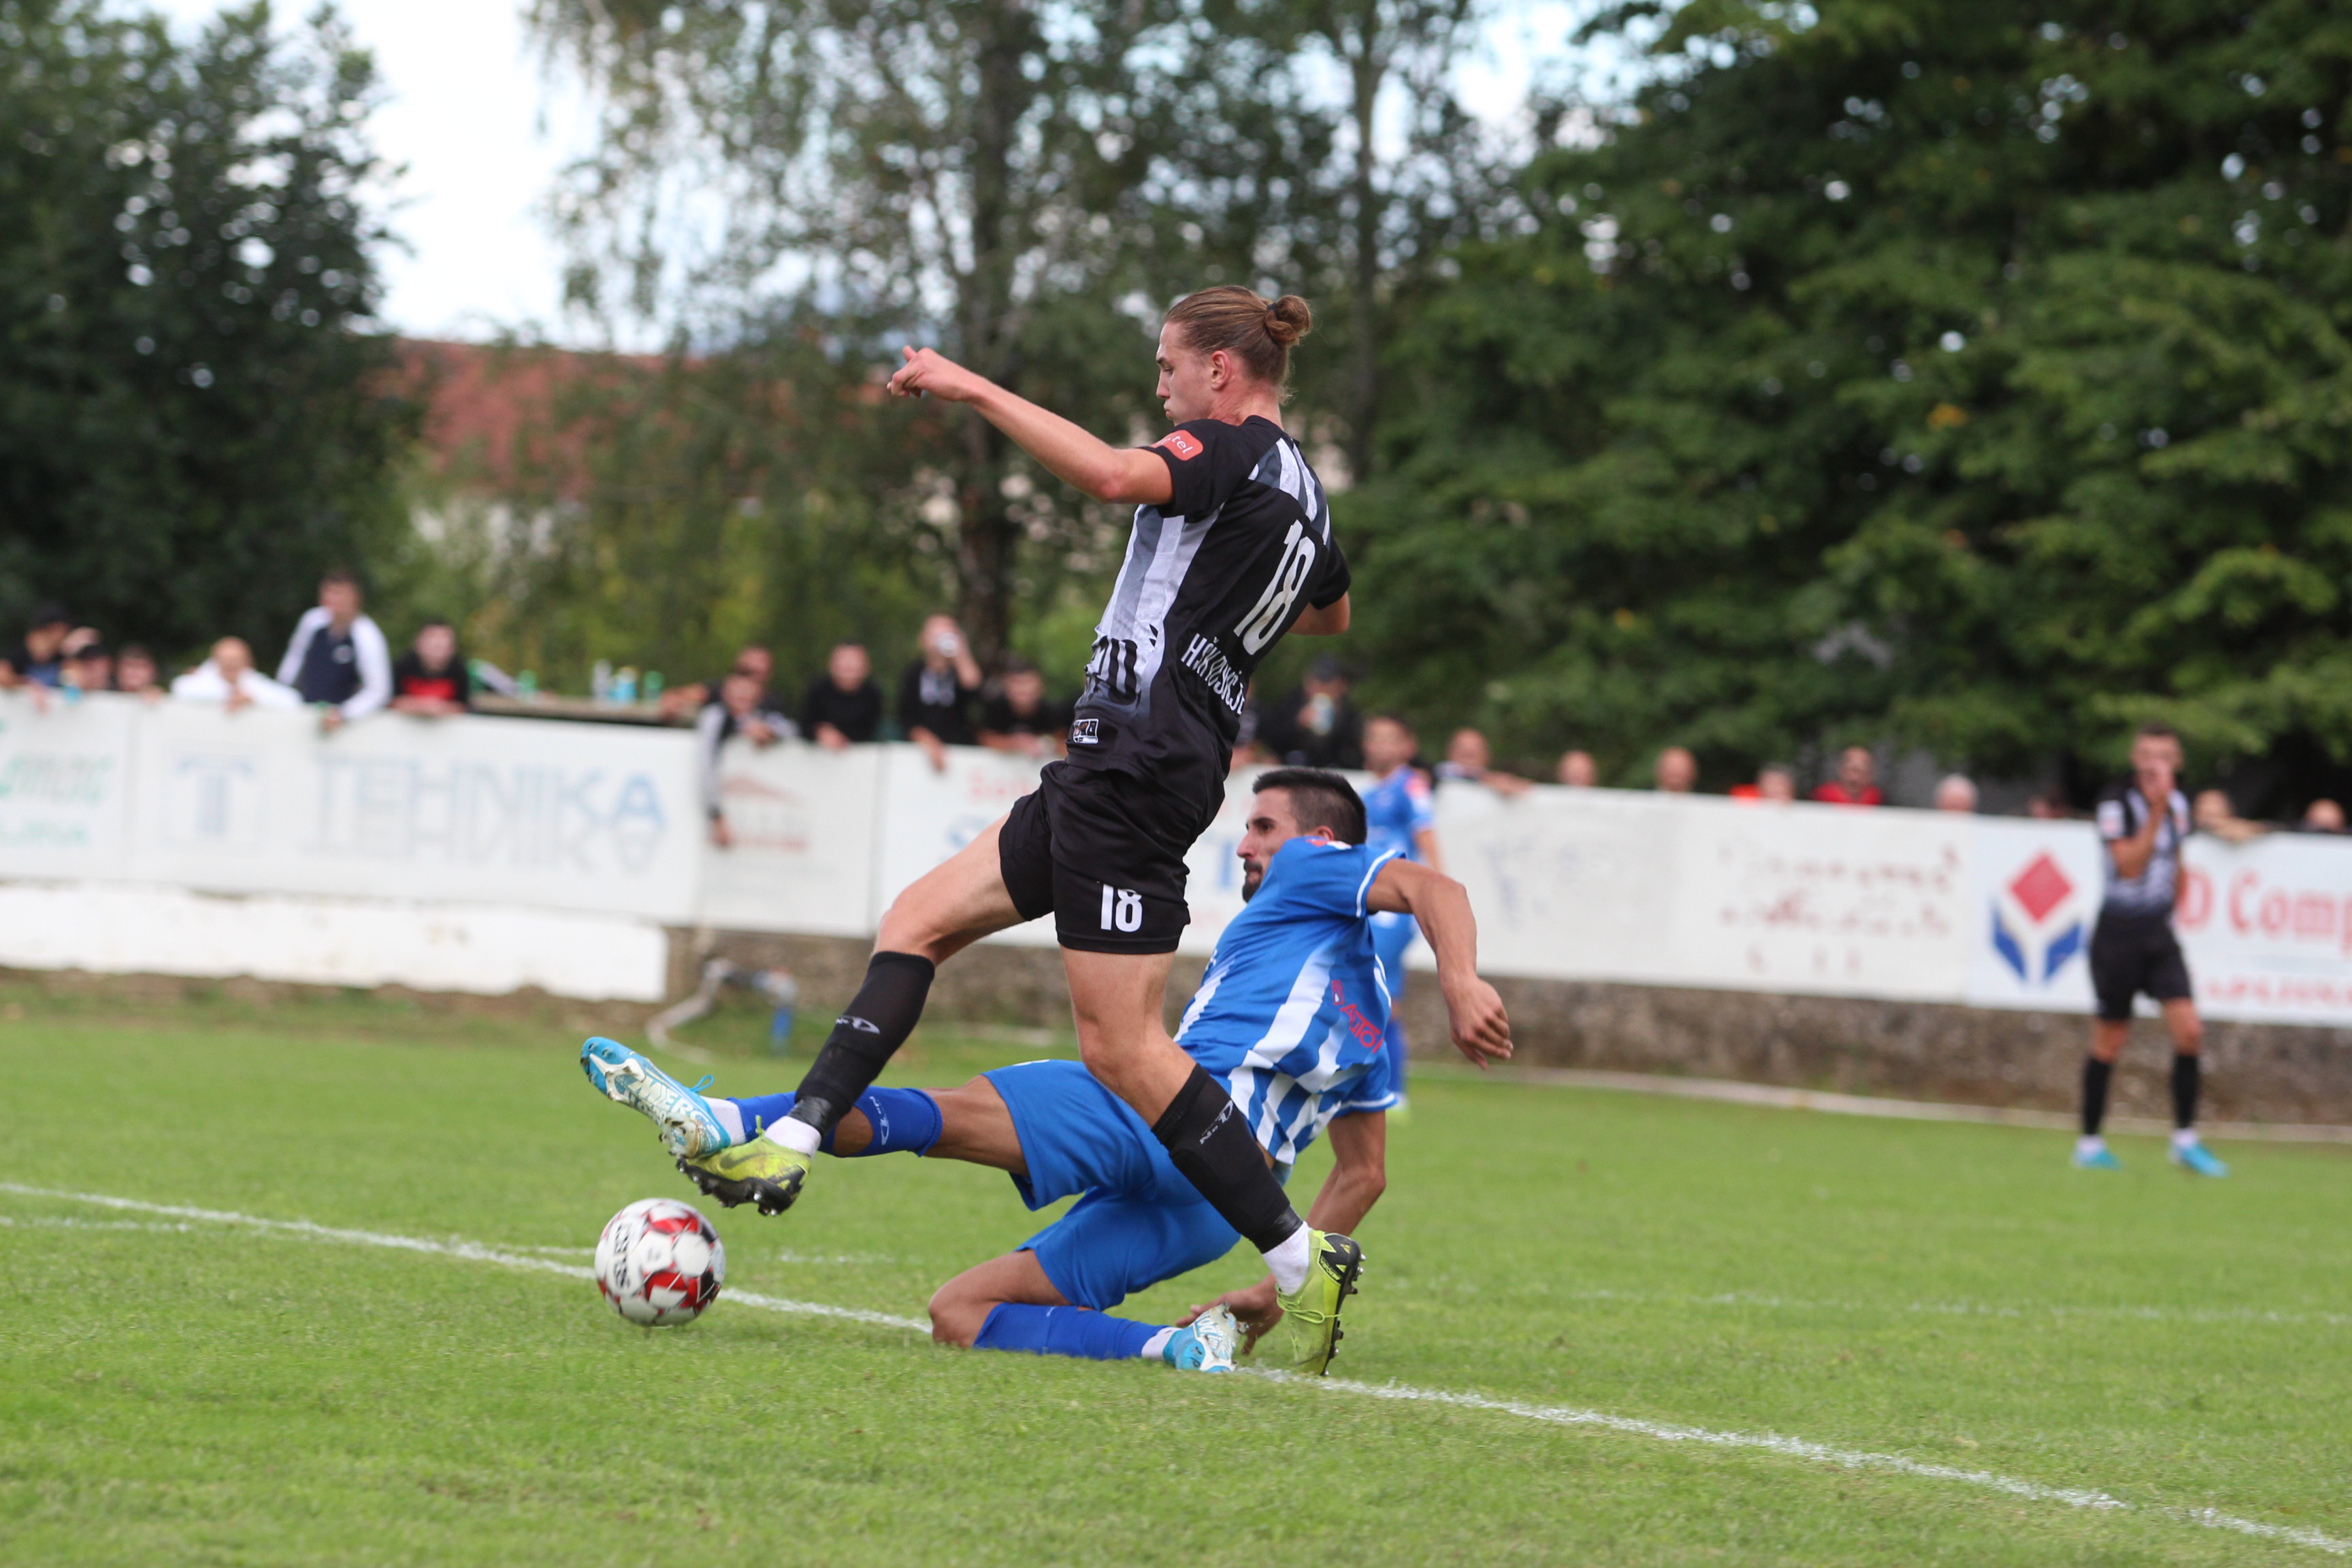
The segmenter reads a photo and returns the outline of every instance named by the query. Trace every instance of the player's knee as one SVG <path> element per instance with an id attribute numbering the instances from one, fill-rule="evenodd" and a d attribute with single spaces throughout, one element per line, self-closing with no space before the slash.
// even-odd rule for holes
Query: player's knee
<path id="1" fill-rule="evenodd" d="M 992 1303 L 977 1300 L 968 1291 L 960 1289 L 957 1281 L 950 1281 L 935 1292 L 927 1306 L 934 1342 L 971 1349 L 976 1341 Z"/>

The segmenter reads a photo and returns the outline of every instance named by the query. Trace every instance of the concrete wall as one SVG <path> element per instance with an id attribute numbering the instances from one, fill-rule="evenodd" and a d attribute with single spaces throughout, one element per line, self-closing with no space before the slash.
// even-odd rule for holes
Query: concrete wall
<path id="1" fill-rule="evenodd" d="M 1660 1073 L 1960 1103 L 2069 1111 L 2075 1108 L 2089 1024 L 2075 1015 L 1917 1003 L 1507 977 L 1495 981 L 1511 1012 L 1523 1065 Z M 2352 1125 L 2352 1028 L 2211 1022 L 2208 1026 L 2206 1091 L 2210 1120 Z M 943 966 L 930 1001 L 929 1016 L 970 1022 L 1068 1028 L 1068 1003 L 1057 950 L 982 945 Z M 858 940 L 747 933 L 677 933 L 673 936 L 671 992 L 689 990 L 702 958 L 714 953 L 751 964 L 784 964 L 801 980 L 803 1005 L 814 1016 L 846 1004 L 863 973 L 870 944 Z M 2159 1021 L 2140 1020 L 2116 1084 L 2118 1114 L 2168 1118 L 2168 1046 Z M 1403 1006 L 1415 1059 L 1450 1059 L 1442 1000 L 1432 974 L 1414 973 Z M 1199 979 L 1202 961 L 1180 957 L 1170 992 L 1171 1019 Z"/>

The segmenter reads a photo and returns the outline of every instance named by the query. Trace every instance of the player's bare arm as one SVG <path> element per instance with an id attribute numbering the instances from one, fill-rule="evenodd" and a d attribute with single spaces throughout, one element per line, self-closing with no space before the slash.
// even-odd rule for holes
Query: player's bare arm
<path id="1" fill-rule="evenodd" d="M 1496 991 L 1476 974 L 1476 921 L 1463 884 L 1428 867 L 1393 858 L 1382 866 L 1368 895 L 1368 907 L 1374 911 L 1410 913 L 1414 917 L 1436 957 L 1440 987 L 1446 1003 L 1453 1042 L 1466 1058 L 1483 1069 L 1492 1061 L 1507 1059 L 1513 1053 L 1507 1014 Z"/>
<path id="2" fill-rule="evenodd" d="M 1349 597 L 1344 594 L 1331 605 L 1321 606 L 1309 605 L 1298 617 L 1291 628 L 1292 634 L 1313 637 L 1339 635 L 1347 631 L 1350 623 Z"/>

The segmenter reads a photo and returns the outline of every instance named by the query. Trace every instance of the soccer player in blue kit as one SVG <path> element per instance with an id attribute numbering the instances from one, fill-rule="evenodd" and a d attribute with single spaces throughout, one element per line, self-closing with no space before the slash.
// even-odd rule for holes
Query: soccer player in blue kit
<path id="1" fill-rule="evenodd" d="M 1435 826 L 1434 795 L 1428 776 L 1414 764 L 1419 741 L 1403 719 L 1386 713 L 1374 716 L 1363 732 L 1366 764 L 1377 782 L 1364 795 L 1369 846 L 1443 871 Z M 1415 923 L 1402 914 L 1382 912 L 1372 917 L 1375 948 L 1387 979 L 1391 1004 L 1387 1037 L 1391 1053 L 1395 1110 L 1402 1113 L 1406 1106 L 1407 1041 L 1400 1010 L 1406 984 L 1404 956 L 1415 935 Z"/>
<path id="2" fill-rule="evenodd" d="M 1478 1066 L 1511 1055 L 1507 1017 L 1498 996 L 1475 973 L 1475 920 L 1459 883 L 1365 842 L 1364 805 L 1339 774 L 1290 768 L 1260 775 L 1241 848 L 1246 907 L 1226 928 L 1175 1038 L 1224 1088 L 1278 1179 L 1328 1126 L 1338 1157 L 1307 1223 L 1340 1231 L 1360 1221 L 1384 1186 L 1384 1112 L 1393 1102 L 1386 988 L 1372 942 L 1371 919 L 1385 911 L 1417 921 L 1434 949 L 1456 1046 Z M 904 1151 L 1005 1169 L 1032 1210 L 1078 1194 L 1077 1205 L 1016 1250 L 965 1271 L 941 1288 L 929 1303 L 935 1338 L 952 1344 L 1111 1360 L 1147 1356 L 1194 1370 L 1225 1371 L 1244 1333 L 1250 1344 L 1282 1318 L 1272 1275 L 1166 1326 L 1110 1316 L 1126 1296 L 1223 1258 L 1239 1235 L 1177 1170 L 1147 1123 L 1075 1060 L 1032 1062 L 991 1072 L 954 1090 L 870 1089 L 835 1128 L 828 1152 L 845 1158 Z M 708 1100 L 615 1041 L 590 1040 L 582 1064 L 598 1089 L 653 1119 L 672 1154 L 689 1159 L 744 1141 L 791 1110 L 794 1095 Z M 1340 1333 L 1334 1320 L 1291 1342 L 1317 1347 L 1287 1370 L 1320 1374 Z"/>

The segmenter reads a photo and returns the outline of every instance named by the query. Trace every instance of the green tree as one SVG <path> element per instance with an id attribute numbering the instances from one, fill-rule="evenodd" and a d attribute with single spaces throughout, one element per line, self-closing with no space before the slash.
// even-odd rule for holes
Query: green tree
<path id="1" fill-rule="evenodd" d="M 2226 11 L 2134 0 L 2097 5 L 1827 0 L 1816 6 L 1697 0 L 1675 14 L 1654 50 L 1656 74 L 1598 146 L 1545 153 L 1522 176 L 1540 232 L 1463 251 L 1461 282 L 1430 296 L 1391 363 L 1412 394 L 1384 431 L 1391 475 L 1348 508 L 1381 697 L 1496 725 L 1523 756 L 1583 742 L 1626 779 L 1664 742 L 1693 743 L 1717 779 L 1824 741 L 1890 736 L 1999 773 L 2114 761 L 2130 721 L 2167 717 L 2206 764 L 2276 763 L 2283 793 L 2352 759 L 2352 468 L 2337 432 L 2352 393 L 2350 18 L 2307 0 L 2266 0 Z"/>
<path id="2" fill-rule="evenodd" d="M 360 562 L 401 526 L 394 475 L 411 432 L 411 409 L 390 391 L 388 341 L 367 331 L 378 288 L 372 251 L 384 237 L 360 189 L 377 165 L 362 132 L 373 92 L 373 68 L 327 10 L 293 36 L 273 37 L 266 5 L 223 12 L 192 45 L 174 41 L 160 19 L 87 0 L 0 0 L 0 616 L 19 616 L 31 598 L 56 596 L 110 632 L 182 652 L 230 630 L 265 643 L 281 636 L 327 564 Z"/>

